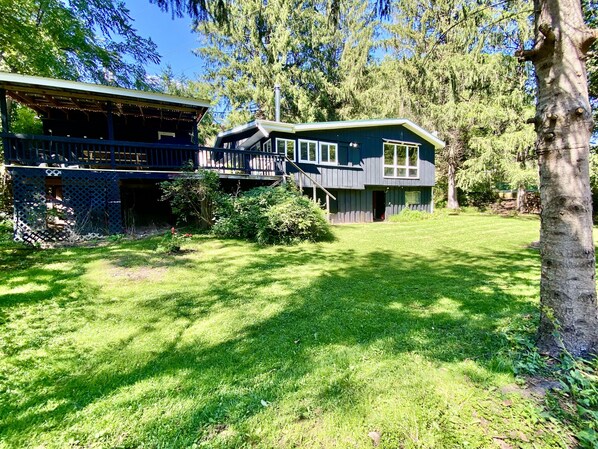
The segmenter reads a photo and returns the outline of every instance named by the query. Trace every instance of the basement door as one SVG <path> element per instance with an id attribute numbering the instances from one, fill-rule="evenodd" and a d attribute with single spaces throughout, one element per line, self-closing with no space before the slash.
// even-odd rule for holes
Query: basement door
<path id="1" fill-rule="evenodd" d="M 373 217 L 374 221 L 381 221 L 385 220 L 386 199 L 386 195 L 385 191 L 373 191 L 373 202 L 372 200 L 373 208 Z"/>

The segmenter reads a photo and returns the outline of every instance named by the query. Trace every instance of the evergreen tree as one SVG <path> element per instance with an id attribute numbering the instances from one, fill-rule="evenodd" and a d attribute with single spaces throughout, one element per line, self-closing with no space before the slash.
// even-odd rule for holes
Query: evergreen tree
<path id="1" fill-rule="evenodd" d="M 493 166 L 501 156 L 512 162 L 534 139 L 525 126 L 525 114 L 531 104 L 531 97 L 525 94 L 526 73 L 519 68 L 514 58 L 496 51 L 505 47 L 507 41 L 519 38 L 526 28 L 517 23 L 520 17 L 525 17 L 514 4 L 509 11 L 491 7 L 480 7 L 478 3 L 467 0 L 449 1 L 408 0 L 399 2 L 395 9 L 393 22 L 388 27 L 387 45 L 395 58 L 385 60 L 373 77 L 371 90 L 362 96 L 362 104 L 365 110 L 384 116 L 407 116 L 427 128 L 437 131 L 447 145 L 437 156 L 437 166 L 440 177 L 446 179 L 449 208 L 458 208 L 457 186 L 472 188 L 484 184 L 488 185 L 517 166 L 506 162 Z M 467 171 L 458 174 L 464 163 Z"/>
<path id="2" fill-rule="evenodd" d="M 342 3 L 339 26 L 330 23 L 325 2 L 280 0 L 265 2 L 258 0 L 245 0 L 229 3 L 229 14 L 236 19 L 226 26 L 210 21 L 199 22 L 196 28 L 202 39 L 202 46 L 197 50 L 207 62 L 207 79 L 216 89 L 217 94 L 227 100 L 231 109 L 245 112 L 230 115 L 229 122 L 245 121 L 252 116 L 245 111 L 251 110 L 257 118 L 274 119 L 274 84 L 281 85 L 281 117 L 286 121 L 318 121 L 339 119 L 351 107 L 356 90 L 360 89 L 368 63 L 373 39 L 373 20 L 365 3 L 353 0 Z"/>

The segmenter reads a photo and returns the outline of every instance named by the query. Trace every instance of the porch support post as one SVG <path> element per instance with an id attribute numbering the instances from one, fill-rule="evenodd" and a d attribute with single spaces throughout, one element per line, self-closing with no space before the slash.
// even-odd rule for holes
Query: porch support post
<path id="1" fill-rule="evenodd" d="M 313 202 L 316 203 L 317 201 L 317 197 L 316 186 L 314 183 L 313 188 Z"/>
<path id="2" fill-rule="evenodd" d="M 108 140 L 113 141 L 114 139 L 114 134 L 113 111 L 113 106 L 112 102 L 107 102 L 107 124 Z M 111 168 L 115 170 L 115 148 L 111 143 L 110 148 Z"/>
<path id="3" fill-rule="evenodd" d="M 200 121 L 196 120 L 193 122 L 192 137 L 192 142 L 194 145 L 198 145 L 199 141 L 198 136 L 198 128 L 199 122 Z"/>
<path id="4" fill-rule="evenodd" d="M 108 140 L 114 140 L 114 134 L 113 113 L 113 106 L 112 102 L 108 102 L 107 105 L 107 124 Z"/>
<path id="5" fill-rule="evenodd" d="M 2 133 L 6 134 L 10 132 L 9 125 L 9 121 L 7 104 L 6 95 L 6 89 L 0 89 L 0 111 L 1 117 Z M 4 162 L 7 163 L 8 161 L 8 139 L 3 137 L 2 141 L 4 153 Z"/>

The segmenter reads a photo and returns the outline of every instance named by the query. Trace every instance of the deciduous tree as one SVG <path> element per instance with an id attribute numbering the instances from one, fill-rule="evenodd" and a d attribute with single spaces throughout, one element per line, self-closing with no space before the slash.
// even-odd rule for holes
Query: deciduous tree
<path id="1" fill-rule="evenodd" d="M 141 38 L 133 27 L 132 20 L 124 3 L 116 0 L 0 0 L 0 70 L 32 75 L 47 76 L 63 79 L 84 80 L 127 87 L 149 88 L 146 78 L 145 63 L 159 61 L 156 46 L 150 39 Z"/>

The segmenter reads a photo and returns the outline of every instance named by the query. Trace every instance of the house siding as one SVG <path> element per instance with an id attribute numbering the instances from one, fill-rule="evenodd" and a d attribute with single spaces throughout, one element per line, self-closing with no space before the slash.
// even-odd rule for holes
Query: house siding
<path id="1" fill-rule="evenodd" d="M 391 216 L 399 213 L 407 206 L 405 203 L 405 192 L 408 190 L 419 190 L 421 193 L 421 204 L 408 206 L 412 209 L 427 212 L 433 212 L 432 197 L 432 187 L 427 187 L 413 188 L 391 187 L 380 186 L 378 187 L 369 187 L 363 190 L 339 190 L 330 192 L 338 198 L 331 206 L 331 211 L 330 218 L 332 223 L 348 223 L 373 222 L 373 191 L 384 191 L 386 196 L 385 218 L 387 219 Z M 320 195 L 317 196 L 322 201 Z M 310 193 L 306 190 L 306 194 Z"/>
<path id="2" fill-rule="evenodd" d="M 313 140 L 338 144 L 338 165 L 329 165 L 297 162 L 298 156 L 295 163 L 318 183 L 327 188 L 363 189 L 367 186 L 386 186 L 417 187 L 426 186 L 431 187 L 435 184 L 434 146 L 402 126 L 378 126 L 374 127 L 311 131 L 302 131 L 295 134 L 272 133 L 270 137 L 274 139 L 281 138 L 295 140 L 298 153 L 298 139 Z M 419 155 L 420 161 L 419 178 L 413 179 L 385 178 L 383 174 L 383 139 L 417 143 L 420 149 Z M 289 174 L 297 174 L 297 169 L 287 164 L 287 170 Z M 311 181 L 303 178 L 303 186 L 311 188 Z M 351 142 L 358 143 L 358 149 L 350 146 Z"/>

